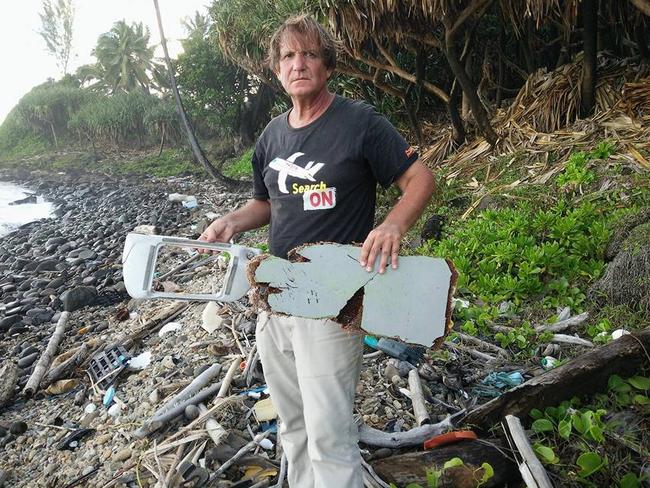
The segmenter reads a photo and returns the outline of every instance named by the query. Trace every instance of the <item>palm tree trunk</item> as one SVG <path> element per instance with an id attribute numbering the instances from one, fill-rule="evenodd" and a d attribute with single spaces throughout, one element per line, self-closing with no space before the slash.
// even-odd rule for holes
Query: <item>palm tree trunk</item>
<path id="1" fill-rule="evenodd" d="M 456 81 L 452 86 L 452 87 L 447 105 L 448 112 L 452 126 L 452 138 L 455 144 L 462 145 L 466 139 L 466 134 L 463 120 L 458 109 L 460 94 L 460 90 Z"/>
<path id="2" fill-rule="evenodd" d="M 597 44 L 598 22 L 598 0 L 583 0 L 582 5 L 583 33 L 584 51 L 581 90 L 581 115 L 585 117 L 591 114 L 595 107 L 595 97 L 597 78 Z"/>
<path id="3" fill-rule="evenodd" d="M 153 0 L 156 12 L 159 30 L 166 63 L 170 79 L 170 83 L 175 100 L 178 112 L 180 117 L 195 160 L 202 164 L 208 174 L 215 179 L 225 185 L 231 188 L 249 187 L 250 183 L 232 179 L 224 175 L 216 169 L 206 157 L 194 133 L 193 128 L 182 103 L 176 82 L 174 72 L 169 55 L 164 34 L 158 0 Z"/>

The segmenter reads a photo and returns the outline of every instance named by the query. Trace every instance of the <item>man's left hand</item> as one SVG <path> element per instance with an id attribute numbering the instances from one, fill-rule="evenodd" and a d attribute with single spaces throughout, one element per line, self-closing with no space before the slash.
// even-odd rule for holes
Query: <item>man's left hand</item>
<path id="1" fill-rule="evenodd" d="M 400 246 L 403 233 L 398 225 L 392 223 L 384 222 L 370 232 L 363 244 L 360 256 L 360 264 L 365 267 L 368 272 L 373 271 L 376 260 L 380 256 L 378 273 L 383 274 L 390 260 L 391 267 L 397 270 Z"/>

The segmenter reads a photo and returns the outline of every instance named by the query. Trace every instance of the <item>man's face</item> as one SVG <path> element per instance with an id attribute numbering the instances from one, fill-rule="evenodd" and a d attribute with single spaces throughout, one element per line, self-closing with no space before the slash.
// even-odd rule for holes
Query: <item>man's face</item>
<path id="1" fill-rule="evenodd" d="M 314 98 L 326 89 L 327 81 L 333 70 L 326 69 L 320 50 L 315 43 L 302 37 L 298 34 L 286 33 L 281 43 L 279 68 L 276 74 L 288 95 L 292 98 L 305 99 Z"/>

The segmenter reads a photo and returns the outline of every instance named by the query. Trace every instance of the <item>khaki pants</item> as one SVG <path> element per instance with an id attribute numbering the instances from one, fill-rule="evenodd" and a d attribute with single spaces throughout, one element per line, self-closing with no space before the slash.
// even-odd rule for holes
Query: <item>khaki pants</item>
<path id="1" fill-rule="evenodd" d="M 331 321 L 282 316 L 260 312 L 257 324 L 257 344 L 271 398 L 281 420 L 279 432 L 288 461 L 288 480 L 291 488 L 361 488 L 363 484 L 358 443 L 358 431 L 353 418 L 353 403 L 362 362 L 363 335 L 342 330 L 339 324 Z"/>

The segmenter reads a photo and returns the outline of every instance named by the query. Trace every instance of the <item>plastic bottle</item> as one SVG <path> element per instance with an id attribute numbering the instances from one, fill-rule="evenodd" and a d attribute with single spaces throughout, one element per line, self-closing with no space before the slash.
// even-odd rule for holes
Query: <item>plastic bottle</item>
<path id="1" fill-rule="evenodd" d="M 377 338 L 373 336 L 366 335 L 364 339 L 364 343 L 373 348 L 381 351 L 391 356 L 401 360 L 416 364 L 421 360 L 424 351 L 420 348 L 414 348 L 395 340 L 387 338 Z"/>

